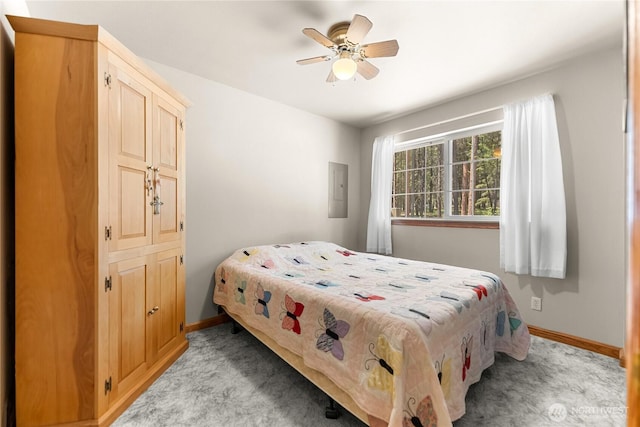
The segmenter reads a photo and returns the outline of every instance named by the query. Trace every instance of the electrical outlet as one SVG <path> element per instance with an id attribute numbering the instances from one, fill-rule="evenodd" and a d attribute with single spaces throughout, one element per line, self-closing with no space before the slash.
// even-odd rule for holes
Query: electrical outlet
<path id="1" fill-rule="evenodd" d="M 538 297 L 531 297 L 531 308 L 532 310 L 541 311 L 542 309 L 542 299 Z"/>

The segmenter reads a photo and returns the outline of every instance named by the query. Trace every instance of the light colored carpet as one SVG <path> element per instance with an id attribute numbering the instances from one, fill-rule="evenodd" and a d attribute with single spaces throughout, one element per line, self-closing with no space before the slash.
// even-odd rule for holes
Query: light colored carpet
<path id="1" fill-rule="evenodd" d="M 242 427 L 265 426 L 290 427 L 311 426 L 325 427 L 365 426 L 344 409 L 337 420 L 325 419 L 326 396 L 246 331 L 232 336 L 230 323 L 187 334 L 191 347 L 144 393 L 116 421 L 113 426 L 175 426 Z M 521 363 L 497 353 L 495 365 L 484 371 L 480 382 L 470 387 L 467 397 L 467 414 L 454 423 L 455 427 L 480 426 L 503 427 L 625 426 L 625 372 L 614 359 L 532 336 L 531 350 L 526 360 Z"/>

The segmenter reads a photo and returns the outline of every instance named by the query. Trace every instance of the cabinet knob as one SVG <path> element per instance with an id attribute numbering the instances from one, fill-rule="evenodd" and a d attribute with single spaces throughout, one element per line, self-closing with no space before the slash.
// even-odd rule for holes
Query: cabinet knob
<path id="1" fill-rule="evenodd" d="M 148 315 L 152 315 L 160 309 L 158 308 L 160 307 L 157 306 L 153 307 L 149 312 L 148 310 Z"/>

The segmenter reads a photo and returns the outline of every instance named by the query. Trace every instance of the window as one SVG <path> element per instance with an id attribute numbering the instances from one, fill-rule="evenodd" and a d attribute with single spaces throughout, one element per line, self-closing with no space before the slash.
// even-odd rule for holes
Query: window
<path id="1" fill-rule="evenodd" d="M 501 123 L 495 122 L 489 124 L 436 136 L 397 144 L 394 159 L 394 173 L 392 195 L 392 218 L 423 219 L 467 220 L 475 221 L 482 220 L 496 221 L 500 214 L 500 183 Z"/>

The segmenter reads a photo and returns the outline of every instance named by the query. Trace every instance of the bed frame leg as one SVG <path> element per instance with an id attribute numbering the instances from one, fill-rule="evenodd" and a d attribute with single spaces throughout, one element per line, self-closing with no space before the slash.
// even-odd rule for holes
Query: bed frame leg
<path id="1" fill-rule="evenodd" d="M 237 322 L 232 320 L 232 324 L 231 333 L 234 334 L 241 332 L 242 328 Z"/>
<path id="2" fill-rule="evenodd" d="M 326 407 L 325 412 L 325 417 L 331 419 L 337 419 L 339 416 L 339 411 L 333 399 L 329 397 L 329 406 Z"/>

